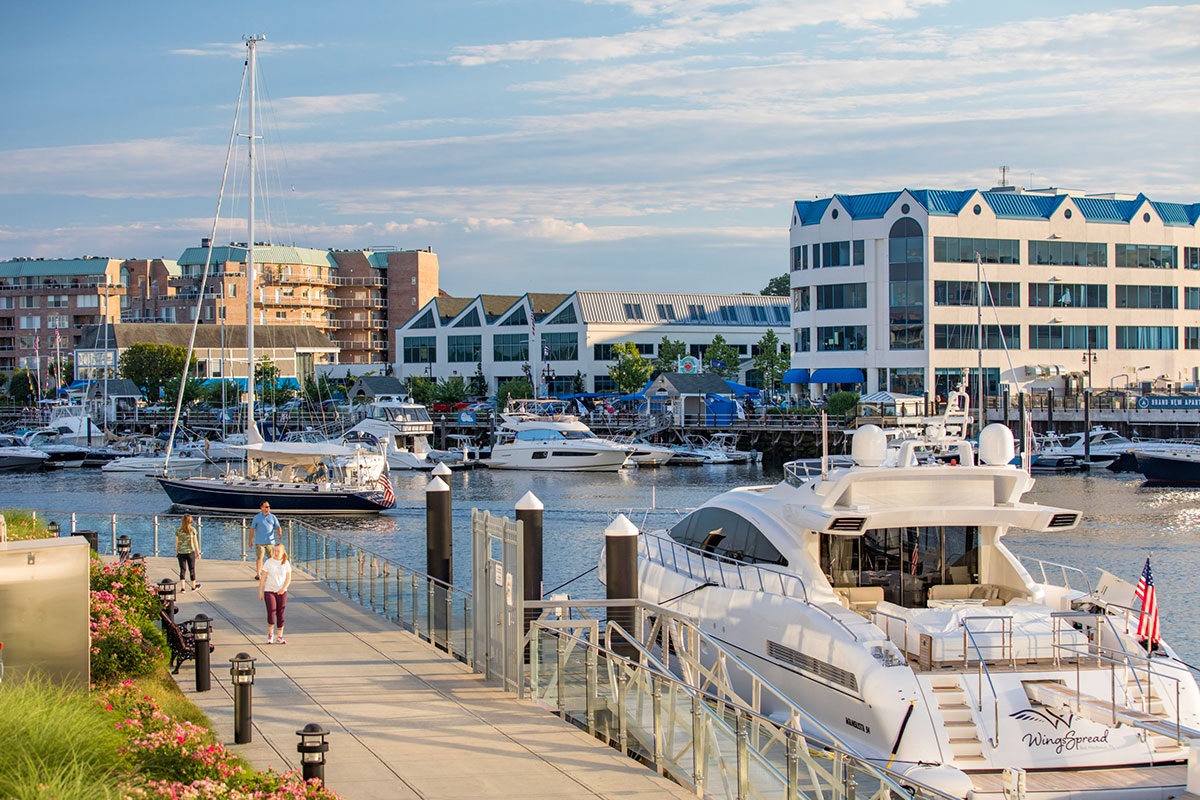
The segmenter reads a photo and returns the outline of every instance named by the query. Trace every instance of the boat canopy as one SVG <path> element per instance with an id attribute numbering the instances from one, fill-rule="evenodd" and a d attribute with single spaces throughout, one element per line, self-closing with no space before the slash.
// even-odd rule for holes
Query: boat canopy
<path id="1" fill-rule="evenodd" d="M 279 464 L 300 465 L 316 464 L 325 458 L 350 457 L 364 451 L 358 448 L 324 442 L 319 443 L 297 442 L 261 442 L 244 445 L 236 445 L 235 448 L 246 452 L 247 457 Z"/>

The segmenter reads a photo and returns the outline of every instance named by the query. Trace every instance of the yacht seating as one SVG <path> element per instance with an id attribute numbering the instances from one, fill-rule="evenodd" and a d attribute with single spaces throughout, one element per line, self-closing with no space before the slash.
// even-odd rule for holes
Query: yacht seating
<path id="1" fill-rule="evenodd" d="M 928 598 L 932 606 L 937 604 L 932 601 L 982 600 L 984 606 L 1004 606 L 1016 598 L 1031 599 L 1030 593 L 1023 589 L 1014 589 L 993 584 L 940 584 L 929 587 Z"/>
<path id="2" fill-rule="evenodd" d="M 884 600 L 884 588 L 880 586 L 867 586 L 865 587 L 835 587 L 834 590 L 839 600 L 844 607 L 859 613 L 865 613 L 873 609 Z"/>

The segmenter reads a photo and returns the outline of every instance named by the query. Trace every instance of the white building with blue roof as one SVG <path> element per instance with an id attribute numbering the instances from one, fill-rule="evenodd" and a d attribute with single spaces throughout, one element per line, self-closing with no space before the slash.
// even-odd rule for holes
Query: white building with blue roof
<path id="1" fill-rule="evenodd" d="M 979 300 L 981 294 L 983 383 L 990 396 L 1002 387 L 1075 392 L 1086 389 L 1090 351 L 1091 381 L 1095 390 L 1151 383 L 1162 389 L 1196 386 L 1200 359 L 1200 205 L 1154 201 L 1144 195 L 1092 195 L 1061 189 L 1031 190 L 1008 185 L 990 190 L 905 190 L 865 194 L 844 194 L 793 203 L 789 258 L 792 293 L 792 368 L 785 379 L 801 392 L 811 383 L 827 389 L 850 384 L 861 390 L 944 395 L 968 368 L 975 386 L 979 360 Z"/>

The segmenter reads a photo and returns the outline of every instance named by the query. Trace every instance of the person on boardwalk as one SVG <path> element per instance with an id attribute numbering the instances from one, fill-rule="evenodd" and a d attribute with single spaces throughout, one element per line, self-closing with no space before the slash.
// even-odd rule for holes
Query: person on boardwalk
<path id="1" fill-rule="evenodd" d="M 191 589 L 196 590 L 201 586 L 196 581 L 196 561 L 199 549 L 197 531 L 193 524 L 192 515 L 185 514 L 182 518 L 181 523 L 176 532 L 176 548 L 179 567 L 179 581 L 182 592 L 186 587 L 185 574 L 185 567 L 190 575 Z"/>
<path id="2" fill-rule="evenodd" d="M 287 592 L 292 576 L 292 568 L 285 547 L 281 542 L 273 546 L 271 557 L 263 562 L 259 580 L 259 597 L 265 601 L 268 626 L 268 637 L 267 644 L 287 644 L 284 636 L 285 612 Z"/>
<path id="3" fill-rule="evenodd" d="M 269 503 L 265 501 L 260 505 L 260 512 L 255 515 L 251 523 L 253 541 L 256 551 L 256 562 L 255 575 L 256 579 L 260 578 L 265 557 L 270 555 L 271 548 L 277 543 L 277 537 L 281 531 L 281 526 L 277 517 L 271 513 Z"/>

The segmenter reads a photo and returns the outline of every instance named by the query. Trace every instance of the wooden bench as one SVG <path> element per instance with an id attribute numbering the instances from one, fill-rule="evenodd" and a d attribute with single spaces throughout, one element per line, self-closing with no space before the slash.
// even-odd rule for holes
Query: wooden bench
<path id="1" fill-rule="evenodd" d="M 160 612 L 160 616 L 171 655 L 171 662 L 172 674 L 178 674 L 180 667 L 184 662 L 195 658 L 195 639 L 192 620 L 187 620 L 177 624 L 164 607 Z M 209 653 L 216 648 L 209 642 Z"/>

